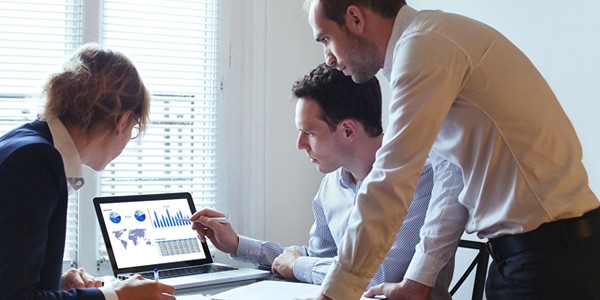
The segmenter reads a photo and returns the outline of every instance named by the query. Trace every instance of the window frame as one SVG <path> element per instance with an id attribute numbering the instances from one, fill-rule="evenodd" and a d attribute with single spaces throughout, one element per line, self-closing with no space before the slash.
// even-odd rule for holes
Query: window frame
<path id="1" fill-rule="evenodd" d="M 112 270 L 109 262 L 105 256 L 99 255 L 98 242 L 97 238 L 100 234 L 92 201 L 93 197 L 100 195 L 101 189 L 101 180 L 97 173 L 84 166 L 84 178 L 87 183 L 79 192 L 79 231 L 78 242 L 79 248 L 77 261 L 79 266 L 85 269 L 89 272 L 98 275 L 112 275 Z M 103 34 L 102 30 L 103 10 L 103 0 L 85 0 L 83 10 L 83 43 L 92 42 L 98 42 L 102 43 Z M 65 261 L 63 267 L 65 270 L 71 267 L 68 261 Z M 218 120 L 217 131 L 222 122 Z M 222 119 L 221 114 L 218 112 L 218 118 Z M 217 194 L 217 206 L 220 199 Z M 220 101 L 220 95 L 216 101 Z M 220 183 L 218 183 L 220 191 Z"/>

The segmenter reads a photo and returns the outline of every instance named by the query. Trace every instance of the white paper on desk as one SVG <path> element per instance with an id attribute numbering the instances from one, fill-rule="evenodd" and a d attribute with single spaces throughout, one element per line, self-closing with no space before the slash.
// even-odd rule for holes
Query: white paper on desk
<path id="1" fill-rule="evenodd" d="M 217 300 L 285 300 L 299 298 L 306 298 L 320 294 L 321 286 L 312 284 L 273 280 L 265 280 L 254 283 L 229 290 L 215 295 L 209 296 L 210 299 Z"/>
<path id="2" fill-rule="evenodd" d="M 211 299 L 200 294 L 196 294 L 198 295 L 186 295 L 176 296 L 176 299 L 179 300 L 209 300 Z"/>
<path id="3" fill-rule="evenodd" d="M 321 294 L 321 286 L 312 284 L 304 283 L 273 280 L 266 280 L 239 287 L 217 294 L 208 297 L 208 299 L 217 300 L 281 300 L 302 299 L 315 297 Z M 361 300 L 374 299 L 362 297 Z"/>

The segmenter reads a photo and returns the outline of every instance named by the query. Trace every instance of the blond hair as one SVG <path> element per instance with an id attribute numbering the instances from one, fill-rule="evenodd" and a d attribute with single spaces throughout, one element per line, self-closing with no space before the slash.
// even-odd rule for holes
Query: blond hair
<path id="1" fill-rule="evenodd" d="M 62 72 L 51 75 L 44 88 L 44 92 L 47 100 L 44 113 L 45 117 L 52 115 L 57 117 L 66 125 L 75 126 L 88 133 L 97 126 L 109 122 L 115 129 L 119 117 L 127 112 L 131 112 L 130 118 L 139 123 L 140 132 L 143 132 L 148 122 L 149 114 L 150 96 L 134 65 L 126 56 L 119 52 L 111 50 L 94 43 L 90 43 L 79 47 L 67 61 Z"/>

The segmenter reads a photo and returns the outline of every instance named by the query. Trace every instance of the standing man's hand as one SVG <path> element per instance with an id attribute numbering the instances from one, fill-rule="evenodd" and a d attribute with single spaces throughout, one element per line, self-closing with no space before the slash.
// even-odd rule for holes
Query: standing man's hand
<path id="1" fill-rule="evenodd" d="M 285 278 L 289 280 L 296 280 L 293 270 L 294 263 L 296 259 L 303 255 L 298 251 L 290 249 L 286 249 L 283 253 L 278 256 L 273 262 L 272 267 L 272 272 L 280 275 Z"/>
<path id="2" fill-rule="evenodd" d="M 192 221 L 199 221 L 199 223 L 194 222 L 191 228 L 197 231 L 199 237 L 203 242 L 208 237 L 217 249 L 228 254 L 235 254 L 239 244 L 239 237 L 232 227 L 230 223 L 223 224 L 211 218 L 223 217 L 227 216 L 224 213 L 210 209 L 204 209 L 195 213 L 190 219 Z"/>
<path id="3" fill-rule="evenodd" d="M 402 300 L 406 299 L 415 300 L 426 300 L 430 298 L 432 288 L 424 285 L 415 281 L 405 279 L 399 283 L 383 283 L 370 288 L 365 292 L 364 297 L 371 298 L 375 297 L 377 295 L 385 295 L 387 299 L 392 300 Z"/>

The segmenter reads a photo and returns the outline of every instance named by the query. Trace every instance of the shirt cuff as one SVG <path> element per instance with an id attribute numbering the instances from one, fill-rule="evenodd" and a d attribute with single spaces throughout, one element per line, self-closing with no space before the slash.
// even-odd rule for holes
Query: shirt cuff
<path id="1" fill-rule="evenodd" d="M 99 289 L 102 293 L 105 299 L 106 300 L 119 300 L 118 296 L 115 291 L 114 288 L 110 287 L 100 287 Z"/>
<path id="2" fill-rule="evenodd" d="M 339 262 L 336 258 L 325 278 L 322 285 L 322 293 L 332 299 L 360 299 L 364 293 L 371 279 L 369 278 L 363 278 L 343 270 Z"/>
<path id="3" fill-rule="evenodd" d="M 300 281 L 309 283 L 314 284 L 314 281 L 312 277 L 312 269 L 314 268 L 315 264 L 318 260 L 318 258 L 314 257 L 302 256 L 297 258 L 294 262 L 293 269 L 294 277 Z"/>
<path id="4" fill-rule="evenodd" d="M 415 252 L 415 253 L 407 270 L 404 278 L 409 279 L 430 287 L 433 287 L 439 272 L 445 266 L 447 262 L 425 254 L 420 252 Z"/>
<path id="5" fill-rule="evenodd" d="M 245 260 L 246 259 L 250 259 L 254 261 L 258 260 L 261 253 L 261 241 L 253 239 L 239 235 L 239 242 L 238 247 L 235 254 L 231 254 L 230 256 L 235 259 Z"/>

